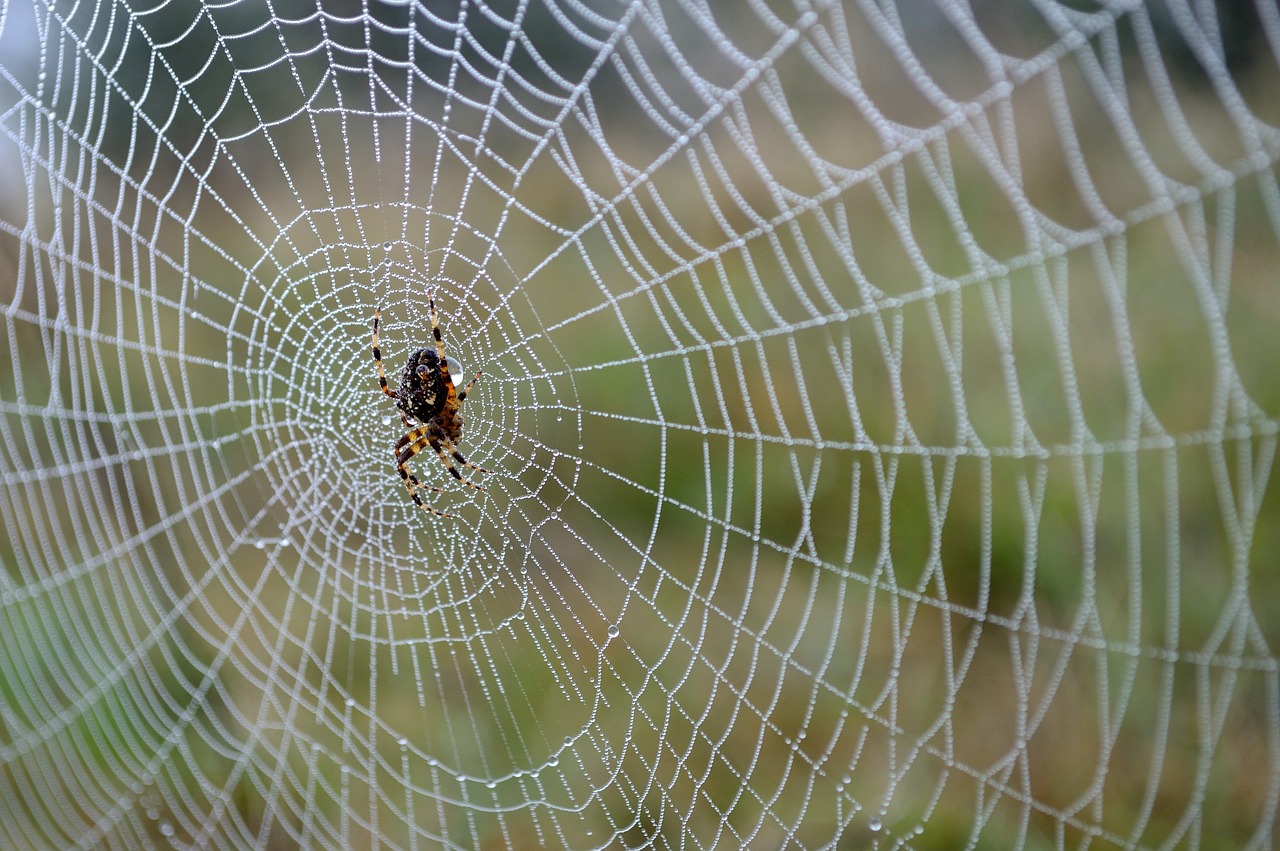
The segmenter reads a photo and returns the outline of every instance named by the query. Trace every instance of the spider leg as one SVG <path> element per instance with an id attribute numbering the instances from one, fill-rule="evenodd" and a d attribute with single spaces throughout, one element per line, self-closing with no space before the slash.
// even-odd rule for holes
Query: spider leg
<path id="1" fill-rule="evenodd" d="M 402 459 L 406 461 L 426 447 L 429 439 L 427 426 L 420 426 L 413 429 L 402 437 L 395 445 L 393 452 L 397 457 L 398 462 Z"/>
<path id="2" fill-rule="evenodd" d="M 451 441 L 444 439 L 429 439 L 430 445 L 434 448 L 452 476 L 460 482 L 476 489 L 487 492 L 487 488 L 463 477 L 458 470 L 454 463 L 454 458 L 467 466 L 487 473 L 491 472 L 477 466 L 466 460 Z"/>
<path id="3" fill-rule="evenodd" d="M 465 400 L 468 393 L 482 375 L 483 371 L 482 370 L 477 372 L 473 379 L 468 384 L 457 396 L 457 401 L 460 403 Z"/>
<path id="4" fill-rule="evenodd" d="M 412 495 L 413 502 L 426 511 L 434 515 L 446 518 L 456 518 L 456 515 L 440 510 L 423 502 L 415 491 Z"/>
<path id="5" fill-rule="evenodd" d="M 423 502 L 417 492 L 418 488 L 423 488 L 440 493 L 445 491 L 441 488 L 422 484 L 414 475 L 408 472 L 406 464 L 409 460 L 426 446 L 425 441 L 420 441 L 415 449 L 415 444 L 410 444 L 408 448 L 398 454 L 396 467 L 414 503 L 425 510 L 438 516 L 452 518 L 457 516 L 432 507 Z M 409 435 L 402 439 L 401 444 L 406 442 Z"/>
<path id="6" fill-rule="evenodd" d="M 439 357 L 443 365 L 445 358 L 445 351 L 442 336 L 438 322 L 438 316 L 434 302 L 433 291 L 428 292 L 429 311 L 432 324 L 433 334 Z"/>
<path id="7" fill-rule="evenodd" d="M 423 426 L 411 431 L 400 439 L 394 447 L 393 452 L 397 459 L 396 467 L 411 494 L 418 488 L 426 489 L 439 493 L 446 493 L 445 488 L 424 484 L 412 473 L 408 471 L 407 464 L 410 459 L 427 447 L 429 439 L 426 434 L 427 428 Z"/>
<path id="8" fill-rule="evenodd" d="M 389 388 L 382 363 L 378 334 L 380 307 L 376 307 L 372 323 L 372 350 L 381 389 L 387 396 L 399 400 L 398 394 Z M 406 426 L 409 424 L 406 419 Z"/>
<path id="9" fill-rule="evenodd" d="M 471 462 L 454 447 L 451 454 L 457 461 L 467 467 L 483 473 L 492 475 L 493 471 L 479 466 Z"/>
<path id="10" fill-rule="evenodd" d="M 439 359 L 439 369 L 445 380 L 446 387 L 452 392 L 453 385 L 448 366 L 444 344 L 438 321 L 438 317 L 434 303 L 433 292 L 429 291 L 428 295 L 429 309 L 435 343 Z"/>

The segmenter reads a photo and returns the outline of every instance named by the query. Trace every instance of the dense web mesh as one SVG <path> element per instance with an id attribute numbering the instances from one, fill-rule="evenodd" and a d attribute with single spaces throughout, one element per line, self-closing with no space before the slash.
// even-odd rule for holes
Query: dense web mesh
<path id="1" fill-rule="evenodd" d="M 1275 847 L 1280 789 L 1280 499 L 1273 476 L 1280 409 L 1280 13 L 1272 0 L 1131 2 L 951 0 L 529 0 L 405 3 L 0 2 L 0 332 L 11 367 L 0 372 L 0 846 L 15 847 L 599 848 Z M 438 518 L 413 505 L 391 453 L 406 427 L 376 381 L 369 322 L 381 307 L 381 350 L 394 385 L 410 352 L 429 343 L 432 292 L 447 352 L 476 383 L 464 405 L 460 452 L 493 474 L 461 468 L 487 491 L 461 485 L 430 448 L 409 462 Z"/>

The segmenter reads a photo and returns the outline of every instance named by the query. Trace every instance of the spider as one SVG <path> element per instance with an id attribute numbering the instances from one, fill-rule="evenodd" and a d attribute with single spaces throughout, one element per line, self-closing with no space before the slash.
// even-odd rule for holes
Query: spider
<path id="1" fill-rule="evenodd" d="M 389 388 L 382 364 L 378 333 L 380 308 L 375 308 L 372 324 L 372 351 L 381 390 L 395 400 L 404 426 L 410 430 L 395 445 L 396 468 L 415 504 L 433 514 L 443 517 L 455 517 L 424 503 L 416 491 L 423 489 L 444 494 L 443 488 L 423 484 L 407 468 L 408 461 L 429 446 L 436 452 L 452 476 L 464 484 L 482 491 L 488 490 L 461 475 L 453 461 L 485 474 L 492 472 L 469 461 L 457 448 L 464 424 L 460 409 L 470 390 L 483 373 L 479 371 L 459 394 L 451 377 L 432 293 L 427 293 L 435 348 L 419 348 L 411 353 L 402 373 L 398 391 Z"/>

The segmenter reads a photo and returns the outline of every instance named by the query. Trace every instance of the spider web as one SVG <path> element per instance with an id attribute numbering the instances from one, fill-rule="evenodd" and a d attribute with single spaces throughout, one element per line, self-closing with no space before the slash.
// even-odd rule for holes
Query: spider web
<path id="1" fill-rule="evenodd" d="M 1274 847 L 1280 787 L 1276 444 L 1280 407 L 1279 13 L 1273 2 L 551 0 L 374 4 L 13 1 L 0 4 L 0 285 L 9 369 L 0 373 L 0 836 L 5 847 L 1125 847 Z M 390 453 L 404 429 L 370 362 L 370 321 L 377 306 L 389 375 L 430 338 L 427 293 L 434 292 L 448 354 L 479 380 L 465 404 L 462 449 L 486 491 L 459 486 L 429 451 L 411 464 L 442 519 L 412 505 Z"/>

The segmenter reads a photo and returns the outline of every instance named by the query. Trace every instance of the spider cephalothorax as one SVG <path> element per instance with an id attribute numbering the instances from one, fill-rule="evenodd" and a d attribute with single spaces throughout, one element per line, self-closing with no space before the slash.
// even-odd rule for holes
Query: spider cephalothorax
<path id="1" fill-rule="evenodd" d="M 378 334 L 380 309 L 375 309 L 372 325 L 373 331 L 372 349 L 381 390 L 395 401 L 405 427 L 411 430 L 395 444 L 396 468 L 415 503 L 429 512 L 446 517 L 453 516 L 423 503 L 417 491 L 422 488 L 443 494 L 443 489 L 421 483 L 407 468 L 408 460 L 429 446 L 436 452 L 452 476 L 464 484 L 484 491 L 484 487 L 462 477 L 454 462 L 484 473 L 492 472 L 473 464 L 458 450 L 463 424 L 460 408 L 471 388 L 482 375 L 479 371 L 461 393 L 456 391 L 438 322 L 433 296 L 429 293 L 428 298 L 435 348 L 418 348 L 411 354 L 402 374 L 398 390 L 390 390 L 382 365 Z"/>

